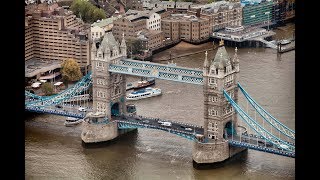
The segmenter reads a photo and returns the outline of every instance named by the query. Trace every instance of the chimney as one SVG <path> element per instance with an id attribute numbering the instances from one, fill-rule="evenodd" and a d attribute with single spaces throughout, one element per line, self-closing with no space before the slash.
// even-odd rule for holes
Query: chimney
<path id="1" fill-rule="evenodd" d="M 199 9 L 196 9 L 196 15 L 199 19 L 200 18 L 200 14 L 201 8 L 197 8 Z"/>
<path id="2" fill-rule="evenodd" d="M 119 4 L 120 8 L 119 9 L 119 14 L 125 14 L 125 10 L 123 5 L 121 4 Z"/>

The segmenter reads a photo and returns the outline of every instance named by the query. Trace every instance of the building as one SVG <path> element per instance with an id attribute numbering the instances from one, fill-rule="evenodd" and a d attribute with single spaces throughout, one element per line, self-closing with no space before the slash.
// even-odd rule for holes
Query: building
<path id="1" fill-rule="evenodd" d="M 225 48 L 222 40 L 221 40 L 217 51 L 214 58 L 210 61 L 208 60 L 206 54 L 204 65 L 204 82 L 209 82 L 204 84 L 204 97 L 207 98 L 204 102 L 205 119 L 204 128 L 204 136 L 209 139 L 209 142 L 219 141 L 223 141 L 224 137 L 231 134 L 235 127 L 231 127 L 231 123 L 237 124 L 237 116 L 236 112 L 232 106 L 225 99 L 223 92 L 224 89 L 236 103 L 238 100 L 238 89 L 237 84 L 239 77 L 239 60 L 237 56 L 237 48 L 233 58 L 230 58 Z"/>
<path id="2" fill-rule="evenodd" d="M 168 11 L 174 11 L 178 13 L 186 13 L 187 11 L 193 3 L 191 2 L 181 2 L 169 1 L 151 0 L 142 0 L 143 8 L 150 9 L 160 7 L 166 9 Z"/>
<path id="3" fill-rule="evenodd" d="M 281 0 L 279 1 L 274 1 L 273 11 L 272 16 L 273 14 L 272 21 L 275 23 L 283 23 L 294 18 L 295 16 L 295 0 Z"/>
<path id="4" fill-rule="evenodd" d="M 237 26 L 242 25 L 242 7 L 240 3 L 238 2 L 217 1 L 209 4 L 203 5 L 192 5 L 190 11 L 188 11 L 188 14 L 191 14 L 195 15 L 199 13 L 201 18 L 205 18 L 209 19 L 210 27 L 210 34 L 215 31 L 222 29 L 228 26 Z"/>
<path id="5" fill-rule="evenodd" d="M 233 107 L 226 99 L 224 95 L 224 90 L 237 104 L 238 100 L 238 93 L 239 89 L 237 85 L 239 78 L 239 60 L 237 56 L 237 48 L 233 57 L 231 59 L 221 41 L 219 47 L 213 60 L 208 60 L 206 51 L 205 56 L 203 74 L 203 78 L 204 84 L 203 88 L 204 100 L 204 137 L 207 143 L 198 143 L 198 146 L 194 146 L 193 160 L 197 163 L 224 162 L 224 161 L 236 153 L 245 149 L 235 149 L 235 147 L 227 145 L 229 141 L 225 140 L 233 134 L 240 132 L 238 126 L 238 115 Z M 209 162 L 204 157 L 210 157 L 211 154 L 211 158 Z"/>
<path id="6" fill-rule="evenodd" d="M 89 28 L 85 27 L 83 21 L 77 18 L 72 12 L 59 7 L 57 3 L 48 4 L 44 3 L 42 4 L 34 4 L 25 7 L 25 61 L 31 60 L 52 61 L 59 61 L 61 62 L 66 59 L 71 58 L 75 59 L 79 64 L 83 71 L 87 71 L 90 64 L 89 43 L 88 36 Z"/>
<path id="7" fill-rule="evenodd" d="M 126 108 L 125 104 L 126 88 L 126 76 L 122 74 L 116 74 L 108 72 L 109 64 L 119 60 L 127 56 L 127 50 L 126 43 L 123 37 L 121 43 L 115 40 L 115 39 L 111 32 L 107 32 L 104 36 L 102 42 L 98 48 L 93 44 L 91 49 L 92 63 L 92 78 L 94 81 L 92 82 L 93 90 L 92 97 L 93 95 L 93 112 L 104 112 L 110 121 L 111 119 L 111 115 L 116 115 L 123 114 Z M 118 112 L 114 112 L 110 109 L 116 109 Z"/>
<path id="8" fill-rule="evenodd" d="M 173 13 L 171 11 L 167 11 L 165 8 L 159 7 L 154 7 L 156 8 L 145 9 L 151 11 L 155 13 L 159 14 L 161 19 L 165 18 L 169 16 L 171 16 L 169 15 Z"/>
<path id="9" fill-rule="evenodd" d="M 139 33 L 138 38 L 141 42 L 144 50 L 151 50 L 151 51 L 158 48 L 162 46 L 164 41 L 164 36 L 162 31 L 149 29 L 147 30 L 143 30 L 141 31 L 143 32 Z"/>
<path id="10" fill-rule="evenodd" d="M 143 14 L 138 13 L 136 14 L 130 14 L 126 16 L 120 18 L 114 21 L 113 24 L 112 32 L 114 36 L 118 41 L 122 38 L 122 34 L 124 34 L 124 38 L 127 40 L 128 39 L 133 39 L 137 37 L 137 34 L 138 32 L 144 30 L 142 29 L 146 29 L 146 24 L 148 17 Z"/>
<path id="11" fill-rule="evenodd" d="M 92 40 L 96 40 L 101 38 L 105 33 L 106 32 L 111 31 L 113 26 L 113 21 L 119 18 L 120 17 L 110 17 L 110 18 L 99 20 L 98 21 L 91 24 L 91 34 L 90 39 Z"/>
<path id="12" fill-rule="evenodd" d="M 128 9 L 139 10 L 143 10 L 143 5 L 141 1 L 142 0 L 127 0 L 127 2 L 131 2 L 131 6 L 127 6 Z"/>
<path id="13" fill-rule="evenodd" d="M 157 13 L 153 11 L 144 10 L 146 11 L 127 10 L 126 15 L 129 15 L 142 16 L 146 17 L 146 28 L 149 29 L 156 30 L 160 31 L 161 29 L 161 16 Z"/>
<path id="14" fill-rule="evenodd" d="M 164 33 L 164 37 L 173 41 L 182 40 L 193 43 L 197 43 L 205 41 L 209 39 L 209 20 L 207 19 L 201 18 L 194 15 L 180 14 L 170 14 L 172 15 L 162 20 L 162 25 L 161 26 Z"/>
<path id="15" fill-rule="evenodd" d="M 272 19 L 274 16 L 274 12 L 273 10 L 274 6 L 274 2 L 271 0 L 261 0 L 260 2 L 256 3 L 248 3 L 244 5 L 243 10 L 243 25 L 246 26 L 261 26 L 261 27 L 270 25 L 270 23 L 273 23 Z"/>

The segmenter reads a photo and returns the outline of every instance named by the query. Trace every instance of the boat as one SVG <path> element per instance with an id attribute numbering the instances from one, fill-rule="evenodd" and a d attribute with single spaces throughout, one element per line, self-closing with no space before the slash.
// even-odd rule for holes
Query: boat
<path id="1" fill-rule="evenodd" d="M 128 83 L 126 86 L 126 90 L 130 90 L 133 89 L 135 90 L 150 86 L 154 84 L 155 84 L 155 78 L 146 78 L 148 79 L 143 79 L 140 81 L 135 82 L 131 83 Z"/>
<path id="2" fill-rule="evenodd" d="M 137 100 L 151 97 L 161 95 L 161 89 L 157 88 L 146 87 L 148 88 L 141 89 L 137 91 L 134 91 L 130 93 L 126 96 L 126 100 Z"/>
<path id="3" fill-rule="evenodd" d="M 69 117 L 68 116 L 64 123 L 64 125 L 68 127 L 71 126 L 76 125 L 84 121 L 82 120 L 84 119 L 79 118 Z"/>
<path id="4" fill-rule="evenodd" d="M 291 43 L 291 41 L 289 40 L 282 40 L 280 41 L 279 41 L 281 45 L 285 45 Z"/>

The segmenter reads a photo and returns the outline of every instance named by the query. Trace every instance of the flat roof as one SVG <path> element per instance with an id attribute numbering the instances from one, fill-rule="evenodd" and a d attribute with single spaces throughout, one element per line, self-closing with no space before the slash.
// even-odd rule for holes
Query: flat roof
<path id="1" fill-rule="evenodd" d="M 29 77 L 29 78 L 37 75 L 38 74 L 42 73 L 59 68 L 61 68 L 61 65 L 62 61 L 56 60 L 52 60 L 48 61 L 35 59 L 32 59 L 25 61 L 25 77 Z"/>
<path id="2" fill-rule="evenodd" d="M 219 33 L 231 35 L 244 35 L 257 32 L 262 31 L 267 31 L 266 29 L 258 27 L 244 27 L 244 29 L 239 31 L 233 32 L 225 31 L 227 30 L 223 29 L 216 32 Z"/>

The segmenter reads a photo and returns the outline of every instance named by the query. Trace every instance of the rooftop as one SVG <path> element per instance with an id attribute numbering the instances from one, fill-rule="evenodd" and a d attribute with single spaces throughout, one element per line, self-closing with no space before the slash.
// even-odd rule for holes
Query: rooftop
<path id="1" fill-rule="evenodd" d="M 96 26 L 103 28 L 104 27 L 108 25 L 114 23 L 112 22 L 120 17 L 110 17 L 110 18 L 99 20 L 101 21 L 93 22 L 95 23 L 91 24 L 91 27 Z"/>
<path id="2" fill-rule="evenodd" d="M 204 18 L 200 18 L 194 15 L 180 14 L 170 14 L 172 15 L 163 19 L 164 20 L 172 20 L 180 22 L 181 21 L 203 21 L 208 20 Z"/>
<path id="3" fill-rule="evenodd" d="M 141 31 L 138 35 L 138 39 L 145 40 L 146 40 L 151 36 L 156 35 L 162 33 L 162 31 L 155 30 L 149 29 L 145 29 Z"/>
<path id="4" fill-rule="evenodd" d="M 62 62 L 57 60 L 53 60 L 47 61 L 35 59 L 31 59 L 25 62 L 25 77 L 29 77 L 29 78 L 45 72 L 59 68 L 61 68 L 61 64 Z"/>
<path id="5" fill-rule="evenodd" d="M 217 2 L 213 2 L 209 4 L 201 5 L 196 5 L 196 4 L 191 6 L 191 8 L 201 8 L 201 11 L 205 13 L 215 13 L 226 10 L 230 9 L 237 8 L 241 7 L 241 4 L 238 2 L 237 2 L 219 1 Z"/>
<path id="6" fill-rule="evenodd" d="M 120 43 L 116 41 L 112 33 L 113 32 L 106 32 L 104 36 L 100 46 L 99 47 L 98 51 L 100 51 L 104 53 L 107 46 L 111 51 L 113 48 L 117 48 L 121 45 L 118 44 Z"/>

